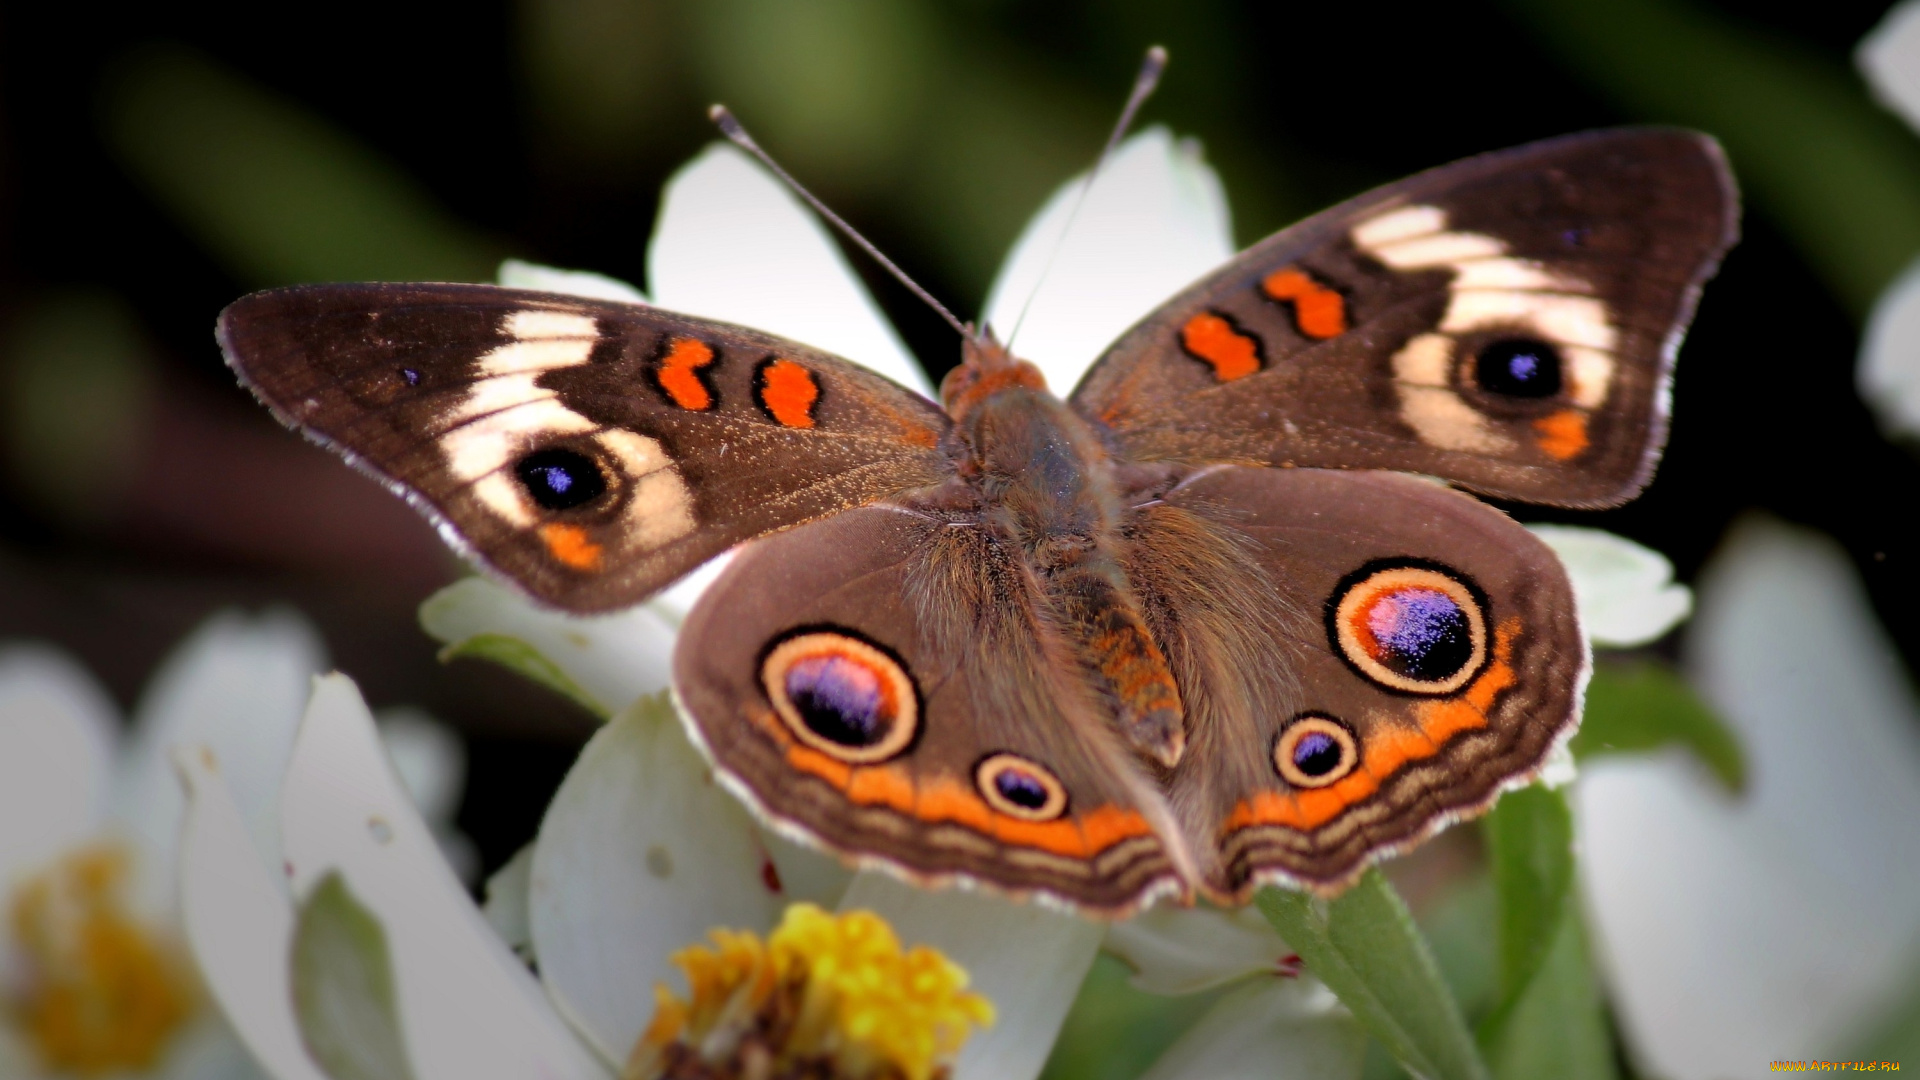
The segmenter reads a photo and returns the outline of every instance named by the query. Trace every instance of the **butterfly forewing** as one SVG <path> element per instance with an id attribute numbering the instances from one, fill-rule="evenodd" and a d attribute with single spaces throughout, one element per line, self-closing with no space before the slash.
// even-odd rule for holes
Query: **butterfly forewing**
<path id="1" fill-rule="evenodd" d="M 1092 369 L 1072 398 L 1085 414 L 1111 426 L 1130 457 L 1152 460 L 1405 470 L 1443 477 L 1489 495 L 1554 505 L 1603 506 L 1626 501 L 1645 484 L 1664 444 L 1673 358 L 1699 292 L 1737 233 L 1737 195 L 1718 146 L 1705 135 L 1629 128 L 1567 137 L 1446 165 L 1332 208 L 1261 242 L 1175 298 L 1122 337 Z"/>
<path id="2" fill-rule="evenodd" d="M 482 286 L 377 284 L 300 287 L 255 294 L 236 302 L 220 317 L 219 338 L 231 365 L 280 418 L 367 468 L 438 519 L 474 555 L 543 600 L 581 612 L 630 605 L 739 541 L 938 480 L 948 471 L 939 444 L 948 422 L 936 405 L 854 364 L 769 335 L 647 307 Z"/>

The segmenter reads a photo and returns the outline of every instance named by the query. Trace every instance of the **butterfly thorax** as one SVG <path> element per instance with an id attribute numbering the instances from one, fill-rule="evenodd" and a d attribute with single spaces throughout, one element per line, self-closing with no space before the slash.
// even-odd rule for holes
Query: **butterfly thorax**
<path id="1" fill-rule="evenodd" d="M 1141 755 L 1171 769 L 1185 748 L 1184 715 L 1178 691 L 1164 655 L 1146 625 L 1138 593 L 1129 581 L 1121 560 L 1123 509 L 1111 459 L 1097 433 L 1065 403 L 1050 393 L 1037 369 L 990 342 L 968 348 L 967 362 L 942 386 L 961 446 L 960 478 L 975 490 L 983 527 L 1017 554 L 1043 597 L 1049 627 L 1078 658 L 1098 694 L 1108 702 L 1121 734 Z"/>

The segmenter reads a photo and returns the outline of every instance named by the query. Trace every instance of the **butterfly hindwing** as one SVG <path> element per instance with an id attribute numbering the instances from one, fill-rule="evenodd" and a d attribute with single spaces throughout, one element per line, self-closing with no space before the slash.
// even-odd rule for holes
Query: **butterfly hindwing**
<path id="1" fill-rule="evenodd" d="M 675 650 L 675 688 L 713 762 L 763 813 L 782 826 L 857 860 L 881 862 L 920 880 L 975 879 L 1012 893 L 1045 892 L 1094 912 L 1127 912 L 1157 893 L 1185 888 L 1164 837 L 1171 819 L 1164 800 L 1120 745 L 1058 640 L 1048 640 L 1029 578 L 1011 553 L 980 529 L 882 503 L 767 537 L 741 551 L 688 619 Z"/>
<path id="2" fill-rule="evenodd" d="M 742 540 L 941 479 L 947 470 L 939 442 L 949 423 L 935 404 L 849 362 L 769 335 L 642 306 L 475 285 L 313 285 L 253 294 L 224 311 L 217 332 L 230 364 L 282 420 L 342 452 L 428 511 L 467 550 L 541 599 L 579 612 L 634 604 L 704 561 Z"/>
<path id="3" fill-rule="evenodd" d="M 1166 304 L 1120 338 L 1085 377 L 1072 399 L 1085 415 L 1110 425 L 1129 457 L 1146 460 L 1395 469 L 1443 477 L 1484 494 L 1553 505 L 1604 506 L 1626 501 L 1644 485 L 1664 444 L 1673 357 L 1702 285 L 1736 236 L 1737 195 L 1718 146 L 1704 135 L 1657 129 L 1622 129 L 1566 137 L 1444 165 L 1318 214 L 1252 247 Z"/>
<path id="4" fill-rule="evenodd" d="M 1500 511 L 1429 481 L 1382 472 L 1224 467 L 1202 471 L 1135 515 L 1129 576 L 1148 581 L 1147 614 L 1168 655 L 1188 709 L 1189 750 L 1166 784 L 1194 848 L 1215 855 L 1204 871 L 1208 891 L 1222 901 L 1243 902 L 1255 882 L 1277 878 L 1328 890 L 1341 886 L 1377 857 L 1405 848 L 1451 821 L 1484 808 L 1500 790 L 1531 777 L 1576 724 L 1588 658 L 1566 573 L 1550 549 Z M 1198 565 L 1194 552 L 1220 553 Z"/>

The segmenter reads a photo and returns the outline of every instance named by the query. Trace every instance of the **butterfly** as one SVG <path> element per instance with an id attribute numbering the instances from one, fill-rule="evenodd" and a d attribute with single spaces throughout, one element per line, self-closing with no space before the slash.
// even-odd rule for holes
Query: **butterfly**
<path id="1" fill-rule="evenodd" d="M 1674 358 L 1702 287 L 1737 236 L 1738 192 L 1711 138 L 1673 129 L 1618 129 L 1574 135 L 1455 162 L 1355 198 L 1254 244 L 1118 337 L 1065 399 L 990 334 L 970 336 L 936 403 L 844 359 L 758 331 L 640 305 L 469 284 L 314 285 L 254 293 L 222 312 L 217 338 L 237 375 L 281 420 L 369 471 L 428 515 L 463 553 L 544 604 L 583 614 L 634 605 L 727 550 L 738 552 L 684 623 L 673 660 L 674 688 L 694 738 L 727 784 L 782 831 L 924 883 L 972 882 L 1116 917 L 1163 896 L 1239 904 L 1266 882 L 1337 892 L 1364 870 L 1529 781 L 1577 726 L 1589 660 L 1567 575 L 1550 548 L 1477 495 L 1564 508 L 1617 506 L 1647 484 L 1665 442 Z"/>

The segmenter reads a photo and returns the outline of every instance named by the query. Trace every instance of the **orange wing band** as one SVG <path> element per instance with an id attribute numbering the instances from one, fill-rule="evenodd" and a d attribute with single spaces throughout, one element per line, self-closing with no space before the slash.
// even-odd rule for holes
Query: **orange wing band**
<path id="1" fill-rule="evenodd" d="M 798 363 L 785 359 L 774 359 L 763 366 L 760 373 L 760 396 L 763 407 L 777 422 L 786 427 L 806 429 L 815 426 L 813 411 L 820 397 L 820 389 L 812 373 Z"/>
<path id="2" fill-rule="evenodd" d="M 1256 338 L 1239 330 L 1226 317 L 1210 312 L 1202 312 L 1189 319 L 1181 329 L 1182 344 L 1189 353 L 1211 365 L 1218 381 L 1228 382 L 1254 374 L 1261 369 L 1260 345 Z"/>
<path id="3" fill-rule="evenodd" d="M 1262 289 L 1269 298 L 1292 305 L 1295 326 L 1302 335 L 1317 340 L 1325 340 L 1345 332 L 1349 327 L 1344 297 L 1341 293 L 1318 282 L 1305 272 L 1294 268 L 1286 268 L 1269 274 L 1262 282 Z"/>
<path id="4" fill-rule="evenodd" d="M 714 405 L 712 394 L 696 372 L 712 363 L 715 357 L 713 348 L 705 343 L 694 339 L 683 338 L 675 340 L 659 367 L 657 377 L 662 388 L 677 406 L 692 411 L 705 411 Z"/>

